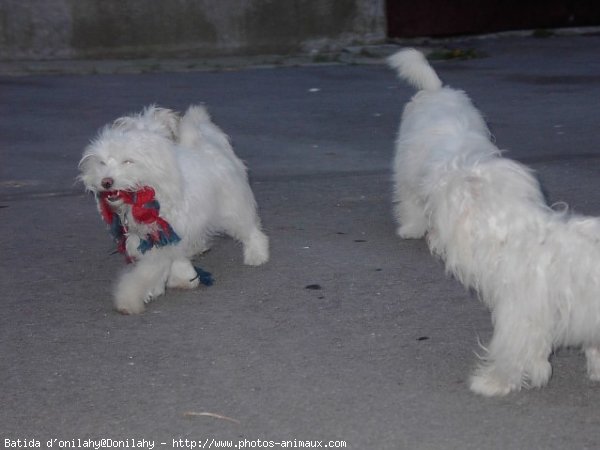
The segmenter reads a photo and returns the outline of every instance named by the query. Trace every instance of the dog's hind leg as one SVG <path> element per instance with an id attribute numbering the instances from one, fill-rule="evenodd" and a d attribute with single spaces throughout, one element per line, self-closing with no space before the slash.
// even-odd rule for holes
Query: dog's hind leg
<path id="1" fill-rule="evenodd" d="M 247 205 L 238 207 L 236 216 L 228 218 L 225 227 L 225 232 L 235 239 L 241 242 L 243 246 L 244 263 L 248 265 L 257 266 L 266 263 L 269 259 L 269 238 L 261 231 L 260 224 L 260 220 L 255 210 Z"/>
<path id="2" fill-rule="evenodd" d="M 411 195 L 403 194 L 399 194 L 395 207 L 395 217 L 399 225 L 397 233 L 402 239 L 419 239 L 423 237 L 427 230 L 428 223 L 424 213 L 424 207 L 418 199 Z"/>
<path id="3" fill-rule="evenodd" d="M 269 257 L 269 239 L 257 226 L 248 232 L 241 235 L 240 239 L 243 245 L 244 259 L 244 264 L 256 266 L 260 265 L 268 261 Z"/>
<path id="4" fill-rule="evenodd" d="M 504 304 L 495 311 L 495 325 L 494 334 L 488 348 L 488 354 L 484 357 L 484 361 L 475 372 L 470 381 L 470 387 L 473 392 L 486 396 L 496 396 L 505 395 L 512 391 L 519 391 L 522 387 L 537 388 L 544 386 L 550 378 L 552 369 L 548 359 L 552 349 L 551 343 L 548 339 L 549 331 L 523 316 L 510 305 Z"/>
<path id="5" fill-rule="evenodd" d="M 600 381 L 600 346 L 595 346 L 593 347 L 589 347 L 585 349 L 586 360 L 587 366 L 587 373 L 590 380 L 595 381 Z"/>

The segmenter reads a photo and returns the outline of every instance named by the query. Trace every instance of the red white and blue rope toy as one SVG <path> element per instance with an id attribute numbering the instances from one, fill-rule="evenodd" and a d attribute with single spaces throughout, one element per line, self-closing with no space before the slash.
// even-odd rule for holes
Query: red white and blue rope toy
<path id="1" fill-rule="evenodd" d="M 111 201 L 119 200 L 124 204 L 131 206 L 131 218 L 138 223 L 150 226 L 152 231 L 141 240 L 137 250 L 142 254 L 154 247 L 160 247 L 168 245 L 176 245 L 181 239 L 166 220 L 160 216 L 160 205 L 155 196 L 155 192 L 152 187 L 147 186 L 135 191 L 118 190 L 114 191 L 105 191 L 96 194 L 97 201 L 102 219 L 109 225 L 109 230 L 117 245 L 117 251 L 125 256 L 127 263 L 134 263 L 136 259 L 127 253 L 126 244 L 128 229 L 122 222 L 119 214 L 115 213 L 110 204 Z M 199 281 L 208 287 L 213 284 L 212 274 L 194 265 Z"/>

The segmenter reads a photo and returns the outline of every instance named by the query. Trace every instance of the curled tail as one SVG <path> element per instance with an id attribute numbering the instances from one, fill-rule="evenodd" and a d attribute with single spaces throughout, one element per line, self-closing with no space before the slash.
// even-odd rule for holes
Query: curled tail
<path id="1" fill-rule="evenodd" d="M 208 143 L 218 148 L 227 149 L 231 148 L 229 140 L 227 136 L 218 126 L 213 123 L 209 114 L 204 106 L 200 105 L 191 105 L 181 119 L 179 129 L 179 141 L 183 146 L 194 147 L 203 143 Z"/>
<path id="2" fill-rule="evenodd" d="M 436 73 L 428 62 L 423 53 L 413 48 L 408 48 L 400 51 L 387 58 L 388 65 L 396 70 L 399 77 L 405 80 L 419 90 L 436 90 L 442 88 L 442 83 Z"/>

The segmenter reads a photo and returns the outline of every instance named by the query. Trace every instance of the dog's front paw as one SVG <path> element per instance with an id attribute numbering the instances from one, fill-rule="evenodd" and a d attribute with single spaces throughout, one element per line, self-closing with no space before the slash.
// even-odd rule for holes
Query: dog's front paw
<path id="1" fill-rule="evenodd" d="M 117 296 L 115 299 L 114 306 L 117 311 L 122 314 L 127 315 L 139 314 L 145 311 L 145 299 L 129 298 L 121 297 Z"/>
<path id="2" fill-rule="evenodd" d="M 501 375 L 491 366 L 481 368 L 470 378 L 470 388 L 472 392 L 488 397 L 498 396 L 502 396 L 506 395 L 512 391 L 517 391 L 521 389 L 521 383 L 512 381 Z"/>
<path id="3" fill-rule="evenodd" d="M 420 239 L 424 237 L 426 230 L 419 224 L 407 224 L 401 226 L 397 229 L 397 233 L 400 238 L 405 239 Z"/>
<path id="4" fill-rule="evenodd" d="M 154 299 L 164 294 L 165 292 L 165 284 L 161 284 L 156 286 L 152 289 L 147 292 L 144 298 L 144 303 L 147 304 L 153 300 Z"/>
<path id="5" fill-rule="evenodd" d="M 172 265 L 167 283 L 167 288 L 189 289 L 193 289 L 199 286 L 200 281 L 197 273 L 190 261 L 186 260 L 175 260 Z"/>
<path id="6" fill-rule="evenodd" d="M 148 298 L 153 293 L 140 285 L 134 283 L 132 278 L 126 276 L 122 278 L 115 291 L 114 304 L 115 309 L 122 314 L 129 315 L 142 313 L 145 309 L 145 304 Z"/>
<path id="7" fill-rule="evenodd" d="M 540 360 L 533 364 L 529 364 L 526 371 L 527 388 L 540 388 L 546 385 L 551 377 L 552 371 L 552 367 L 550 363 L 546 360 Z"/>
<path id="8" fill-rule="evenodd" d="M 186 289 L 190 290 L 194 289 L 198 287 L 200 283 L 199 277 L 197 275 L 192 279 L 178 279 L 170 278 L 167 287 L 169 288 L 182 289 Z"/>

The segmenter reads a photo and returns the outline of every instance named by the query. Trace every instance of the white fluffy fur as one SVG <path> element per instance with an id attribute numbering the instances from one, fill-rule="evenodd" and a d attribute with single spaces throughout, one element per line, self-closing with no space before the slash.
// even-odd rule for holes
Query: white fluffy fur
<path id="1" fill-rule="evenodd" d="M 405 107 L 396 146 L 394 169 L 395 191 L 395 215 L 399 224 L 398 233 L 402 238 L 420 238 L 426 236 L 431 251 L 443 259 L 448 270 L 467 287 L 476 290 L 482 300 L 491 309 L 494 332 L 485 354 L 470 380 L 471 391 L 488 396 L 501 395 L 527 387 L 542 387 L 548 382 L 552 370 L 548 359 L 553 349 L 562 346 L 578 346 L 585 350 L 589 378 L 600 381 L 600 219 L 577 216 L 554 210 L 546 204 L 538 182 L 529 169 L 514 161 L 502 158 L 498 149 L 490 140 L 490 133 L 480 114 L 464 92 L 441 86 L 438 77 L 422 55 L 412 48 L 392 55 L 388 61 L 398 74 L 420 90 Z"/>
<path id="2" fill-rule="evenodd" d="M 165 287 L 195 288 L 199 283 L 189 258 L 208 249 L 210 236 L 216 233 L 225 233 L 242 242 L 244 251 L 244 263 L 251 265 L 261 265 L 269 259 L 268 238 L 262 231 L 254 197 L 248 182 L 245 166 L 235 155 L 227 137 L 212 121 L 203 106 L 191 106 L 182 117 L 170 110 L 151 106 L 139 114 L 123 117 L 102 129 L 98 136 L 86 149 L 80 164 L 80 178 L 87 190 L 97 193 L 103 191 L 101 180 L 112 177 L 114 184 L 110 190 L 125 190 L 148 186 L 154 187 L 160 206 L 160 215 L 168 221 L 182 240 L 177 244 L 154 248 L 143 254 L 137 252 L 138 237 L 145 235 L 143 227 L 136 227 L 131 221 L 126 247 L 139 260 L 126 268 L 116 285 L 115 308 L 123 313 L 139 313 L 143 311 L 145 302 L 165 292 Z"/>

